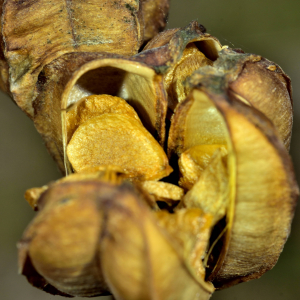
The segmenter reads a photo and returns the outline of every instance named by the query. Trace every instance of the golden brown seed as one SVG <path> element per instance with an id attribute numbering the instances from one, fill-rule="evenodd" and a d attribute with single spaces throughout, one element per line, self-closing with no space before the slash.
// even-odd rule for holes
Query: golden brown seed
<path id="1" fill-rule="evenodd" d="M 104 94 L 102 95 L 93 95 L 86 97 L 82 99 L 74 105 L 67 111 L 66 118 L 67 126 L 68 142 L 79 125 L 92 118 L 100 115 L 106 113 L 126 114 L 138 120 L 140 120 L 136 112 L 126 101 L 119 97 Z"/>
<path id="2" fill-rule="evenodd" d="M 151 195 L 155 197 L 156 200 L 160 201 L 167 201 L 165 202 L 172 201 L 179 201 L 183 197 L 184 193 L 183 189 L 175 185 L 169 183 L 158 181 L 146 181 L 142 183 L 142 187 Z"/>
<path id="3" fill-rule="evenodd" d="M 137 177 L 146 180 L 155 180 L 169 175 L 172 169 L 169 165 L 166 155 L 160 145 L 142 125 L 139 121 L 134 118 L 128 116 L 108 113 L 91 119 L 80 125 L 74 134 L 67 148 L 67 155 L 75 171 L 80 172 L 87 168 L 105 165 L 111 165 L 120 166 L 124 171 L 132 177 Z"/>
<path id="4" fill-rule="evenodd" d="M 187 189 L 191 189 L 193 185 L 197 182 L 203 172 L 210 162 L 214 153 L 216 152 L 219 148 L 223 157 L 227 154 L 227 150 L 225 145 L 220 145 L 198 145 L 193 147 L 182 153 L 178 161 L 179 167 L 182 177 L 180 178 L 179 185 Z"/>
<path id="5" fill-rule="evenodd" d="M 213 215 L 214 223 L 221 219 L 225 214 L 228 204 L 229 199 L 228 196 L 229 191 L 228 184 L 228 177 L 227 170 L 223 161 L 221 149 L 219 147 L 215 152 L 210 162 L 201 175 L 198 181 L 194 185 L 188 193 L 184 196 L 182 204 L 186 207 L 197 207 L 202 209 L 206 213 Z"/>

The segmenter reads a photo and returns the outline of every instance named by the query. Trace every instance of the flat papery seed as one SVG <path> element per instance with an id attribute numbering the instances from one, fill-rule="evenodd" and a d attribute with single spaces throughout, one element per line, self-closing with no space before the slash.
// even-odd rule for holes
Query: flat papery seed
<path id="1" fill-rule="evenodd" d="M 203 262 L 208 245 L 212 226 L 213 216 L 209 214 L 205 214 L 200 208 L 190 208 L 188 209 L 181 209 L 172 214 L 164 210 L 156 212 L 156 215 L 158 219 L 158 223 L 167 230 L 175 241 L 187 262 L 195 271 L 198 277 L 204 279 L 205 275 L 205 269 Z"/>
<path id="2" fill-rule="evenodd" d="M 126 101 L 119 97 L 104 94 L 102 95 L 93 95 L 83 98 L 72 106 L 70 108 L 66 113 L 67 135 L 67 142 L 69 142 L 73 134 L 79 125 L 92 118 L 96 116 L 99 116 L 105 113 L 109 113 L 124 114 L 132 117 L 136 119 L 136 120 L 140 120 L 136 112 Z"/>
<path id="3" fill-rule="evenodd" d="M 67 152 L 68 158 L 73 167 L 76 172 L 80 172 L 87 168 L 105 165 L 113 165 L 120 166 L 125 173 L 142 180 L 153 180 L 162 178 L 167 176 L 172 172 L 172 168 L 169 166 L 167 157 L 162 148 L 152 136 L 142 125 L 139 121 L 132 117 L 110 113 L 95 117 L 87 121 L 78 127 L 67 147 Z"/>
<path id="4" fill-rule="evenodd" d="M 172 201 L 180 201 L 184 194 L 184 190 L 177 186 L 169 183 L 158 181 L 144 181 L 146 182 L 142 182 L 142 186 L 150 195 L 154 196 L 157 201 L 167 201 L 165 202 Z"/>
<path id="5" fill-rule="evenodd" d="M 188 190 L 192 188 L 192 187 L 198 180 L 205 169 L 209 164 L 211 160 L 213 155 L 217 149 L 220 149 L 222 158 L 227 155 L 227 149 L 225 145 L 220 145 L 198 145 L 193 147 L 182 153 L 180 157 L 178 162 L 181 175 L 182 175 L 179 181 L 179 185 Z"/>
<path id="6" fill-rule="evenodd" d="M 229 188 L 228 175 L 222 156 L 221 150 L 220 148 L 215 151 L 211 161 L 202 173 L 198 181 L 194 185 L 190 191 L 185 195 L 182 201 L 182 205 L 189 208 L 193 207 L 197 207 L 202 209 L 206 213 L 210 214 L 214 216 L 214 224 L 223 217 L 225 216 L 226 210 L 228 205 L 229 197 Z"/>
<path id="7" fill-rule="evenodd" d="M 167 72 L 164 78 L 164 83 L 169 97 L 168 101 L 169 103 L 169 107 L 174 110 L 177 104 L 183 101 L 187 96 L 190 91 L 189 86 L 184 84 L 185 80 L 196 70 L 203 66 L 212 65 L 213 63 L 210 59 L 206 58 L 204 54 L 198 49 L 194 43 L 190 43 L 183 52 L 181 59 Z"/>

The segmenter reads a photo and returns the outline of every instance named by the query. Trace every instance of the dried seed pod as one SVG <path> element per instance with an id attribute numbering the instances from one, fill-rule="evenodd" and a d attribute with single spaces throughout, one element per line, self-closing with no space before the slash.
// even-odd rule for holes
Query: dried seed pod
<path id="1" fill-rule="evenodd" d="M 155 297 L 159 299 L 180 299 L 184 296 L 188 299 L 208 299 L 214 290 L 211 284 L 204 282 L 203 278 L 197 276 L 195 268 L 201 263 L 206 241 L 209 237 L 211 217 L 196 209 L 178 213 L 175 218 L 170 214 L 162 213 L 159 218 L 162 225 L 157 224 L 157 215 L 151 211 L 151 201 L 145 193 L 136 189 L 129 183 L 113 180 L 104 172 L 98 179 L 88 174 L 84 180 L 81 174 L 74 174 L 49 186 L 37 201 L 39 213 L 27 229 L 19 246 L 19 256 L 20 270 L 32 284 L 51 293 L 67 296 L 94 296 L 112 291 L 116 299 L 151 299 Z M 177 240 L 169 232 L 175 229 L 168 226 L 175 223 L 181 230 Z M 192 233 L 203 230 L 203 239 L 201 244 Z M 190 263 L 189 248 L 198 256 Z"/>
<path id="2" fill-rule="evenodd" d="M 147 130 L 163 144 L 165 136 L 165 126 L 164 121 L 167 108 L 167 102 L 165 92 L 163 89 L 162 76 L 157 74 L 153 68 L 149 67 L 142 63 L 133 61 L 132 59 L 105 54 L 82 54 L 69 54 L 55 61 L 44 68 L 44 82 L 40 87 L 40 93 L 34 104 L 35 108 L 35 115 L 34 120 L 36 127 L 43 137 L 50 152 L 57 162 L 63 171 L 72 172 L 66 155 L 67 135 L 66 109 L 83 98 L 92 94 L 99 95 L 104 94 L 109 95 L 118 96 L 127 101 L 136 111 Z M 47 118 L 50 114 L 51 118 Z"/>
<path id="3" fill-rule="evenodd" d="M 291 120 L 291 103 L 289 79 L 280 69 L 258 56 L 238 52 L 221 46 L 217 40 L 204 32 L 195 21 L 185 28 L 169 30 L 150 41 L 143 52 L 130 58 L 119 55 L 82 50 L 71 53 L 67 51 L 41 60 L 34 73 L 31 65 L 21 77 L 19 83 L 26 79 L 26 85 L 20 85 L 15 97 L 24 92 L 25 97 L 17 101 L 25 110 L 34 107 L 34 122 L 61 169 L 68 173 L 72 172 L 71 165 L 84 173 L 72 176 L 48 189 L 40 196 L 41 190 L 31 190 L 27 199 L 42 210 L 25 235 L 25 240 L 20 245 L 20 263 L 24 274 L 37 286 L 57 294 L 72 295 L 94 295 L 111 290 L 117 299 L 195 299 L 208 299 L 213 290 L 210 284 L 203 281 L 204 277 L 220 288 L 258 277 L 274 265 L 281 251 L 289 231 L 295 198 L 298 192 L 289 158 L 279 138 L 289 147 Z M 169 155 L 177 154 L 181 159 L 182 184 L 189 190 L 172 214 L 165 212 L 154 212 L 149 209 L 158 210 L 156 203 L 144 192 L 136 193 L 122 182 L 124 177 L 132 177 L 132 173 L 119 159 L 89 164 L 88 160 L 97 157 L 96 152 L 101 154 L 113 135 L 117 137 L 113 146 L 121 147 L 126 138 L 116 131 L 125 124 L 132 128 L 131 133 L 143 131 L 135 113 L 102 110 L 100 106 L 94 111 L 80 106 L 90 100 L 81 98 L 95 95 L 119 96 L 132 105 L 147 130 L 163 145 L 165 138 L 165 120 L 168 103 L 170 111 L 174 110 L 168 141 Z M 65 209 L 55 199 L 44 206 L 44 196 L 57 188 L 65 188 L 69 183 L 76 199 Z M 107 163 L 112 172 L 102 180 L 96 179 L 92 172 L 105 167 Z M 156 197 L 164 198 L 169 186 L 167 183 L 156 183 Z M 138 174 L 139 179 L 158 179 L 158 169 L 152 172 L 144 171 Z M 155 10 L 144 0 L 144 20 L 149 21 Z M 162 153 L 157 160 L 165 175 L 169 164 Z M 153 155 L 146 156 L 145 161 L 137 160 L 137 167 L 151 166 Z M 74 236 L 84 239 L 90 249 L 82 249 L 73 240 Z M 81 138 L 88 139 L 87 131 L 92 127 L 98 129 L 93 132 L 93 142 L 81 143 Z M 82 209 L 85 213 L 64 224 L 66 214 L 76 214 Z M 97 132 L 106 132 L 105 144 L 97 143 Z M 264 76 L 268 76 L 266 83 L 262 81 L 256 93 L 252 88 L 255 80 L 263 81 Z M 279 94 L 274 97 L 260 98 L 256 95 L 272 94 L 278 85 Z M 73 253 L 62 247 L 66 241 L 75 248 Z M 83 236 L 79 223 L 84 224 L 83 229 L 91 233 L 88 237 Z M 139 153 L 138 138 L 130 146 Z M 288 120 L 283 120 L 274 113 L 277 108 Z M 184 83 L 197 68 L 201 69 L 192 76 L 190 85 Z M 70 238 L 62 232 L 65 227 L 73 234 Z M 135 2 L 136 11 L 138 19 L 143 14 Z M 53 193 L 53 197 L 62 200 L 62 193 Z M 272 111 L 268 109 L 273 98 L 276 102 Z M 49 237 L 49 247 L 42 244 L 45 238 Z M 121 178 L 115 174 L 120 171 L 125 173 Z M 2 79 L 7 69 L 2 65 Z M 73 108 L 74 112 L 73 121 L 69 123 Z M 76 185 L 82 186 L 82 191 L 76 189 Z M 275 124 L 278 134 L 268 118 Z M 55 225 L 54 236 L 50 228 Z M 88 157 L 81 156 L 81 152 L 87 153 Z M 81 160 L 79 167 L 74 165 Z M 84 223 L 89 214 L 91 218 Z M 125 5 L 131 11 L 131 5 Z"/>
<path id="4" fill-rule="evenodd" d="M 117 1 L 101 0 L 84 2 L 80 1 L 67 1 L 55 0 L 50 2 L 42 0 L 31 2 L 18 2 L 10 0 L 1 2 L 2 34 L 1 44 L 4 55 L 1 60 L 2 88 L 12 94 L 16 103 L 32 118 L 34 114 L 32 102 L 36 97 L 38 92 L 35 88 L 39 74 L 45 65 L 66 53 L 77 52 L 104 52 L 128 55 L 136 54 L 144 41 L 149 39 L 165 26 L 165 16 L 168 10 L 168 0 L 160 1 L 139 1 L 121 0 Z M 161 12 L 154 18 L 150 17 L 159 10 Z M 144 39 L 144 30 L 147 35 Z M 145 29 L 146 24 L 150 29 Z"/>
<path id="5" fill-rule="evenodd" d="M 164 57 L 168 57 L 166 53 L 170 55 L 169 61 L 164 62 L 165 65 L 170 67 L 164 72 L 164 82 L 165 88 L 168 94 L 168 104 L 170 109 L 174 110 L 177 104 L 185 99 L 189 92 L 189 86 L 183 84 L 184 82 L 193 72 L 201 67 L 212 65 L 214 61 L 218 58 L 218 52 L 222 49 L 220 42 L 214 37 L 202 31 L 204 27 L 193 21 L 190 25 L 185 28 L 180 30 L 176 29 L 172 29 L 161 33 L 148 43 L 144 50 L 146 52 L 157 48 L 156 52 L 165 52 Z"/>
<path id="6" fill-rule="evenodd" d="M 33 104 L 35 110 L 34 121 L 37 129 L 45 141 L 47 148 L 58 164 L 61 170 L 68 173 L 72 171 L 66 155 L 67 135 L 66 114 L 65 110 L 86 96 L 106 94 L 123 98 L 135 109 L 147 130 L 163 145 L 165 137 L 165 118 L 167 110 L 167 99 L 161 72 L 165 72 L 175 63 L 179 60 L 187 44 L 194 39 L 199 39 L 199 45 L 204 49 L 212 43 L 217 43 L 213 38 L 206 36 L 200 31 L 197 23 L 193 22 L 185 28 L 179 31 L 162 47 L 147 50 L 129 59 L 115 55 L 100 53 L 76 53 L 66 54 L 46 65 L 40 75 L 37 87 L 38 95 Z M 213 53 L 218 53 L 214 47 Z"/>
<path id="7" fill-rule="evenodd" d="M 119 170 L 113 167 L 102 168 L 102 170 L 71 175 L 45 187 L 43 193 L 34 197 L 38 213 L 25 232 L 22 239 L 18 245 L 19 251 L 19 270 L 28 280 L 31 284 L 52 294 L 67 296 L 92 296 L 109 294 L 109 290 L 103 278 L 98 256 L 100 238 L 102 230 L 103 212 L 100 208 L 104 201 L 114 200 L 123 181 L 123 177 L 119 175 Z"/>
<path id="8" fill-rule="evenodd" d="M 290 159 L 272 123 L 262 114 L 254 108 L 239 101 L 228 90 L 226 72 L 215 71 L 211 69 L 207 72 L 204 68 L 196 73 L 191 81 L 195 85 L 188 99 L 178 105 L 172 120 L 169 138 L 169 154 L 175 153 L 179 155 L 190 148 L 199 145 L 208 145 L 221 144 L 226 145 L 228 152 L 227 166 L 229 179 L 228 184 L 229 194 L 226 211 L 226 219 L 222 229 L 215 236 L 219 241 L 211 251 L 211 255 L 209 261 L 208 280 L 212 281 L 216 287 L 221 288 L 259 277 L 265 272 L 273 267 L 276 262 L 289 233 L 298 189 L 295 179 Z M 198 207 L 203 206 L 199 202 Z"/>
<path id="9" fill-rule="evenodd" d="M 51 187 L 38 199 L 38 206 L 40 211 L 37 216 L 29 226 L 23 236 L 22 240 L 19 244 L 19 256 L 20 272 L 26 276 L 33 285 L 43 289 L 49 285 L 53 286 L 58 290 L 68 295 L 75 296 L 91 296 L 107 294 L 108 290 L 107 286 L 99 269 L 98 261 L 95 255 L 98 248 L 99 235 L 101 234 L 101 219 L 96 200 L 100 195 L 98 185 L 100 185 L 102 192 L 108 196 L 109 192 L 112 188 L 111 184 L 103 184 L 88 181 L 84 182 L 76 181 L 78 182 L 64 183 Z M 42 287 L 37 284 L 41 281 L 40 276 L 46 281 Z"/>
<path id="10" fill-rule="evenodd" d="M 199 261 L 204 245 L 195 244 L 195 237 L 189 230 L 203 228 L 203 238 L 208 237 L 210 226 L 203 225 L 204 221 L 209 223 L 209 217 L 203 218 L 199 221 L 193 219 L 191 214 L 181 221 L 182 218 L 175 218 L 168 214 L 166 218 L 170 217 L 169 223 L 160 216 L 161 221 L 165 226 L 159 226 L 158 221 L 153 213 L 135 197 L 122 195 L 122 201 L 111 203 L 106 212 L 105 234 L 101 244 L 101 262 L 104 276 L 115 298 L 127 300 L 154 299 L 195 299 L 204 300 L 209 299 L 214 289 L 211 284 L 207 283 L 197 275 L 190 261 L 189 251 L 191 250 L 198 255 Z M 170 228 L 174 220 L 177 228 L 181 230 L 180 235 L 177 240 L 173 237 L 174 228 Z M 200 217 L 196 212 L 193 216 Z M 164 228 L 170 229 L 171 234 Z"/>

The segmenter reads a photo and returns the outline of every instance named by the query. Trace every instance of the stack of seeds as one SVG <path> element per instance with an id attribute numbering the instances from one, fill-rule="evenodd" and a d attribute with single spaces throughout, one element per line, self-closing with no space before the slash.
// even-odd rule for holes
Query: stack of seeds
<path id="1" fill-rule="evenodd" d="M 292 117 L 291 84 L 288 77 L 279 66 L 259 56 L 223 46 L 194 21 L 184 29 L 172 29 L 159 33 L 164 27 L 169 5 L 167 1 L 146 0 L 136 1 L 36 1 L 29 3 L 6 0 L 2 5 L 2 45 L 0 85 L 33 120 L 49 151 L 66 177 L 42 187 L 28 190 L 24 196 L 38 213 L 25 232 L 19 244 L 19 269 L 32 285 L 52 294 L 67 296 L 92 296 L 113 294 L 116 299 L 133 300 L 155 299 L 168 300 L 194 299 L 203 300 L 209 299 L 214 290 L 259 277 L 274 266 L 288 235 L 298 190 L 288 152 L 291 137 Z M 15 23 L 15 18 L 24 21 Z"/>

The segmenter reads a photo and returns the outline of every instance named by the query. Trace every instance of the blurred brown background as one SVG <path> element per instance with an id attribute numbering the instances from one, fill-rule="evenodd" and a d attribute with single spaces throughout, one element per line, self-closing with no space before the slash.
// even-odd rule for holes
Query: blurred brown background
<path id="1" fill-rule="evenodd" d="M 300 138 L 300 0 L 287 0 L 283 1 L 265 0 L 240 1 L 236 0 L 212 0 L 208 1 L 186 0 L 171 0 L 171 7 L 168 28 L 186 26 L 192 20 L 196 20 L 206 26 L 208 32 L 220 39 L 221 43 L 237 48 L 241 48 L 246 52 L 259 54 L 279 64 L 292 79 L 295 111 L 294 126 L 291 153 L 294 162 L 296 173 L 300 174 L 299 144 Z M 55 298 L 30 286 L 24 277 L 17 274 L 17 260 L 16 243 L 20 238 L 24 229 L 32 218 L 34 214 L 23 198 L 24 191 L 31 187 L 40 186 L 61 176 L 56 166 L 48 154 L 40 137 L 36 132 L 32 123 L 12 102 L 6 95 L 1 94 L 0 107 L 0 300 L 32 300 L 49 300 Z M 298 300 L 300 293 L 300 237 L 298 233 L 300 229 L 300 216 L 299 208 L 292 226 L 292 232 L 276 267 L 261 278 L 214 294 L 211 300 L 269 300 Z"/>

